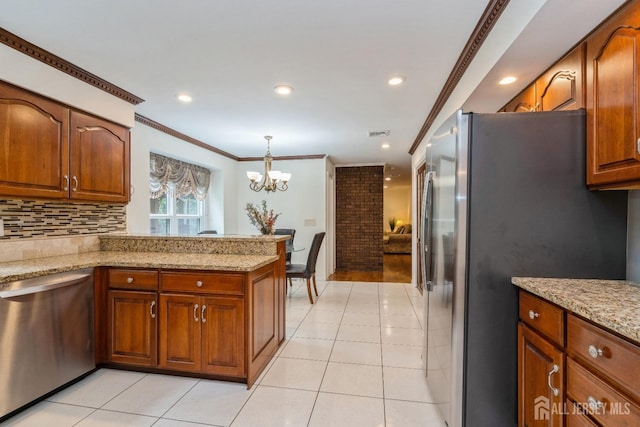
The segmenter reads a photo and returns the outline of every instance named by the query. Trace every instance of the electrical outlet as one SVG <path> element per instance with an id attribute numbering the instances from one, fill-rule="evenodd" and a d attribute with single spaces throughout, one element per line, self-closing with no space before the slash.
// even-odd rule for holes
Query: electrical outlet
<path id="1" fill-rule="evenodd" d="M 314 219 L 305 219 L 304 222 L 304 226 L 316 226 L 316 220 Z"/>

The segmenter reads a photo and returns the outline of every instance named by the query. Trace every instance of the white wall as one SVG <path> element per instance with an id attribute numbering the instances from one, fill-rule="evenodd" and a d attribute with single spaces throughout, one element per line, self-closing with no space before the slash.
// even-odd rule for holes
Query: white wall
<path id="1" fill-rule="evenodd" d="M 384 190 L 383 213 L 385 231 L 390 231 L 389 220 L 392 216 L 401 221 L 405 224 L 412 224 L 411 209 L 411 186 L 398 186 L 390 187 Z"/>
<path id="2" fill-rule="evenodd" d="M 94 114 L 129 127 L 134 125 L 134 105 L 111 95 L 97 88 L 30 57 L 6 45 L 0 44 L 0 79 L 77 108 Z"/>
<path id="3" fill-rule="evenodd" d="M 135 190 L 127 209 L 127 228 L 129 233 L 149 233 L 149 216 L 150 212 L 149 193 L 149 157 L 152 152 L 203 166 L 211 170 L 212 174 L 208 200 L 207 215 L 202 229 L 215 229 L 220 234 L 237 234 L 237 217 L 236 213 L 237 199 L 236 170 L 238 162 L 181 140 L 142 124 L 136 122 L 136 127 L 131 130 L 131 182 Z"/>
<path id="4" fill-rule="evenodd" d="M 238 234 L 259 234 L 258 230 L 251 225 L 245 211 L 246 203 L 257 204 L 266 199 L 268 209 L 273 208 L 275 213 L 281 213 L 276 222 L 276 228 L 291 228 L 296 229 L 294 247 L 305 247 L 304 251 L 292 253 L 292 263 L 305 264 L 314 234 L 327 230 L 326 202 L 327 198 L 326 159 L 310 159 L 308 160 L 277 160 L 273 162 L 272 168 L 280 171 L 292 173 L 289 189 L 285 192 L 267 193 L 263 191 L 256 193 L 249 188 L 249 182 L 246 176 L 246 171 L 264 171 L 264 161 L 244 162 L 238 162 L 236 178 L 238 182 L 237 195 L 237 202 Z M 326 235 L 318 257 L 316 275 L 319 280 L 324 280 L 327 276 L 326 263 L 328 247 Z M 314 221 L 315 225 L 304 225 L 310 221 Z"/>

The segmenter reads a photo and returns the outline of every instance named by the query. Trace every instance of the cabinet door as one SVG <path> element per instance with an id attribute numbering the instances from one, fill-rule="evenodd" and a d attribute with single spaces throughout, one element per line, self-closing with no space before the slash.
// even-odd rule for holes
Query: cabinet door
<path id="1" fill-rule="evenodd" d="M 583 65 L 585 44 L 581 44 L 555 64 L 540 77 L 536 82 L 537 106 L 537 111 L 572 110 L 576 110 L 584 107 Z"/>
<path id="2" fill-rule="evenodd" d="M 130 138 L 128 129 L 105 120 L 81 113 L 72 110 L 71 114 L 70 149 L 70 198 L 74 199 L 124 203 L 129 202 L 130 172 Z"/>
<path id="3" fill-rule="evenodd" d="M 205 373 L 236 376 L 240 377 L 245 375 L 246 369 L 244 354 L 245 333 L 244 310 L 244 302 L 243 298 L 223 297 L 202 297 L 200 311 L 202 334 L 202 358 L 203 364 L 202 369 Z"/>
<path id="4" fill-rule="evenodd" d="M 518 423 L 519 427 L 548 426 L 558 427 L 563 425 L 562 406 L 564 399 L 564 388 L 563 384 L 564 372 L 564 357 L 561 351 L 521 323 L 518 326 L 518 375 L 519 379 L 518 392 Z"/>
<path id="5" fill-rule="evenodd" d="M 0 83 L 0 194 L 4 196 L 59 198 L 66 198 L 68 194 L 68 182 L 66 178 L 68 169 L 68 125 L 69 110 L 63 106 L 9 85 Z"/>
<path id="6" fill-rule="evenodd" d="M 200 319 L 201 311 L 198 297 L 189 295 L 165 294 L 161 293 L 159 310 L 160 322 L 159 346 L 160 350 L 159 367 L 169 369 L 195 372 L 200 370 L 201 364 L 201 336 Z"/>
<path id="7" fill-rule="evenodd" d="M 640 133 L 638 129 L 639 115 L 638 103 L 640 87 L 638 80 L 638 71 L 640 55 L 640 7 L 634 5 L 612 19 L 587 40 L 587 85 L 591 88 L 587 93 L 587 136 L 588 140 L 587 159 L 587 184 L 591 186 L 606 185 L 611 187 L 626 188 L 619 183 L 640 181 Z"/>
<path id="8" fill-rule="evenodd" d="M 119 291 L 108 291 L 108 358 L 110 362 L 121 363 L 143 366 L 155 366 L 157 362 L 157 298 L 155 293 L 149 292 Z"/>
<path id="9" fill-rule="evenodd" d="M 505 106 L 501 111 L 506 112 L 531 112 L 536 110 L 536 99 L 535 84 L 532 84 L 526 88 Z"/>

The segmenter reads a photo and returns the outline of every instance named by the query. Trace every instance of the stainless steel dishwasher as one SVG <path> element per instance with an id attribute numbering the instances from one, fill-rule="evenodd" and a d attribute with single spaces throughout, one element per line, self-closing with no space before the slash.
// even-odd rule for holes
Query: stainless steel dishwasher
<path id="1" fill-rule="evenodd" d="M 84 269 L 71 272 L 61 273 L 25 280 L 0 284 L 0 419 L 9 413 L 90 371 L 95 368 L 94 345 L 94 292 L 93 269 Z"/>

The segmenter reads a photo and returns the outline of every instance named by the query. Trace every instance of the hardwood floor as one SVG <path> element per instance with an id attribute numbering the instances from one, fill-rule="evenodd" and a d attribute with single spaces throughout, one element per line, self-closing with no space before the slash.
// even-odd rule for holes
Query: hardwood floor
<path id="1" fill-rule="evenodd" d="M 371 272 L 361 271 L 337 271 L 333 274 L 329 276 L 328 280 L 337 281 L 351 281 L 374 282 L 386 282 L 411 283 L 411 254 L 384 254 L 383 271 L 375 271 Z"/>

